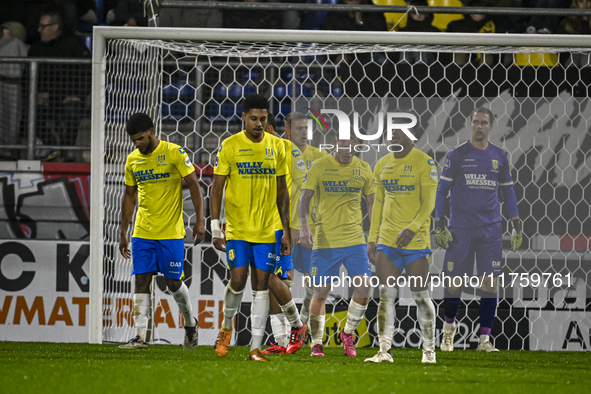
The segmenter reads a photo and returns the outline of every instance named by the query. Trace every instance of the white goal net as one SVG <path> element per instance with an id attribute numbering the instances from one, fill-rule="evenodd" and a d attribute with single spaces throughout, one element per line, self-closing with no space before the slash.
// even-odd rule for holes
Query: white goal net
<path id="1" fill-rule="evenodd" d="M 123 259 L 118 252 L 120 214 L 125 158 L 134 148 L 123 127 L 134 112 L 143 111 L 155 118 L 158 138 L 182 145 L 194 162 L 204 195 L 208 234 L 202 244 L 192 247 L 191 232 L 195 217 L 189 194 L 185 189 L 186 256 L 185 273 L 200 327 L 200 345 L 212 345 L 220 327 L 224 288 L 229 278 L 224 257 L 212 247 L 209 226 L 209 193 L 217 148 L 224 139 L 241 130 L 242 99 L 252 92 L 267 96 L 281 135 L 287 113 L 330 108 L 359 113 L 361 129 L 372 135 L 377 113 L 410 109 L 419 119 L 416 147 L 434 157 L 440 174 L 447 152 L 470 137 L 467 118 L 476 105 L 489 107 L 497 117 L 489 139 L 507 152 L 511 164 L 520 214 L 524 222 L 524 244 L 516 253 L 509 250 L 509 231 L 504 233 L 504 282 L 499 291 L 499 304 L 492 335 L 499 349 L 587 350 L 591 344 L 590 282 L 591 266 L 591 106 L 589 100 L 591 80 L 590 48 L 587 37 L 527 36 L 523 35 L 380 33 L 356 34 L 329 32 L 123 28 L 95 30 L 94 52 L 91 271 L 91 342 L 123 342 L 133 336 L 131 261 Z M 154 283 L 153 340 L 157 343 L 180 343 L 183 335 L 182 318 L 161 276 Z M 419 347 L 420 331 L 410 290 L 405 288 L 397 301 L 397 317 L 394 347 Z M 464 291 L 455 348 L 475 348 L 478 342 L 479 316 L 476 292 Z M 332 292 L 328 300 L 325 342 L 329 345 L 340 345 L 337 334 L 344 325 L 351 289 L 341 288 Z M 375 291 L 364 320 L 358 328 L 359 346 L 377 345 L 376 311 L 379 293 Z M 234 343 L 245 346 L 250 340 L 249 315 L 251 298 L 248 289 L 236 319 Z M 314 122 L 312 146 L 319 146 L 333 130 L 337 120 L 326 115 L 328 129 Z M 437 346 L 443 322 L 443 288 L 436 287 L 431 291 L 438 310 Z M 442 272 L 443 252 L 432 241 L 431 276 Z M 373 166 L 387 151 L 373 148 L 359 156 Z M 304 296 L 300 274 L 296 274 L 292 291 L 298 305 Z"/>

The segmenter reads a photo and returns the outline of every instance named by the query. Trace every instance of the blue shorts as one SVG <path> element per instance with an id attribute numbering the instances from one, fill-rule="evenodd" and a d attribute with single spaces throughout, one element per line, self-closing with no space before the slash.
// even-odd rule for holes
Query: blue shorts
<path id="1" fill-rule="evenodd" d="M 283 230 L 278 230 L 275 232 L 276 238 L 275 258 L 276 262 L 275 267 L 274 274 L 281 279 L 287 279 L 287 271 L 293 271 L 292 257 L 291 255 L 285 256 L 281 256 L 281 242 L 283 235 Z"/>
<path id="2" fill-rule="evenodd" d="M 184 243 L 184 239 L 158 240 L 152 240 L 134 237 L 132 240 L 132 256 L 133 266 L 132 275 L 147 273 L 158 272 L 162 273 L 165 278 L 177 280 L 183 276 L 185 254 Z"/>
<path id="3" fill-rule="evenodd" d="M 275 243 L 252 243 L 240 240 L 232 240 L 227 241 L 226 254 L 228 268 L 231 269 L 254 264 L 255 267 L 261 270 L 273 273 L 275 268 Z"/>
<path id="4" fill-rule="evenodd" d="M 368 257 L 366 244 L 360 244 L 347 247 L 318 249 L 312 251 L 310 276 L 324 278 L 325 276 L 338 277 L 340 266 L 344 264 L 349 277 L 360 275 L 364 275 L 371 276 L 371 266 Z M 317 283 L 323 282 L 319 280 Z"/>
<path id="5" fill-rule="evenodd" d="M 414 261 L 420 258 L 424 257 L 428 257 L 432 253 L 430 249 L 426 248 L 422 250 L 411 250 L 396 248 L 381 244 L 378 244 L 376 252 L 381 252 L 385 254 L 400 270 L 401 272 L 404 271 L 404 268 Z"/>
<path id="6" fill-rule="evenodd" d="M 492 274 L 497 277 L 502 271 L 502 227 L 500 222 L 486 226 L 465 229 L 449 228 L 454 240 L 449 242 L 449 247 L 446 252 L 444 262 L 444 269 L 446 274 L 450 276 L 462 276 L 466 273 L 469 277 L 473 274 L 474 260 L 476 257 L 477 276 L 483 276 Z"/>
<path id="7" fill-rule="evenodd" d="M 309 274 L 310 272 L 312 249 L 308 249 L 297 243 L 293 249 L 292 253 L 293 259 L 292 257 L 293 266 L 298 272 Z"/>

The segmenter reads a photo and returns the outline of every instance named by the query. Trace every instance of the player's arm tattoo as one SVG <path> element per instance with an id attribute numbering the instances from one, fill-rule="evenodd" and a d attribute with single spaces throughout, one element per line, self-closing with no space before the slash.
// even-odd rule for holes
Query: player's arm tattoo
<path id="1" fill-rule="evenodd" d="M 285 231 L 289 231 L 290 224 L 289 223 L 290 216 L 289 191 L 288 192 L 285 176 L 277 176 L 277 206 L 280 216 L 283 227 Z"/>
<path id="2" fill-rule="evenodd" d="M 301 194 L 299 205 L 299 213 L 300 225 L 308 224 L 309 210 L 311 200 L 314 194 L 314 190 L 302 189 Z"/>

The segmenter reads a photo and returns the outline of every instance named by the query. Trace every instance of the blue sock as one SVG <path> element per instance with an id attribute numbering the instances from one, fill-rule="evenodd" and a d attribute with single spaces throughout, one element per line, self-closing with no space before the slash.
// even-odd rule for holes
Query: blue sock
<path id="1" fill-rule="evenodd" d="M 445 289 L 444 300 L 444 309 L 445 321 L 450 324 L 455 322 L 459 307 L 460 301 L 460 297 L 454 296 L 449 293 L 448 289 Z"/>
<path id="2" fill-rule="evenodd" d="M 497 294 L 480 290 L 481 297 L 480 304 L 480 335 L 490 335 L 493 326 L 497 305 Z"/>

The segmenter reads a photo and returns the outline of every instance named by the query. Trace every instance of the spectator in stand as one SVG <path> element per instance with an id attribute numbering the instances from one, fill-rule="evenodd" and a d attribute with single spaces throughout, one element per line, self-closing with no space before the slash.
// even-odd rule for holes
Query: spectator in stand
<path id="1" fill-rule="evenodd" d="M 245 10 L 232 10 L 228 11 L 224 11 L 223 18 L 223 24 L 224 28 L 273 29 L 277 29 L 281 28 L 282 21 L 280 11 L 263 11 L 255 10 L 251 11 Z M 244 2 L 253 3 L 264 2 L 259 0 L 244 0 Z"/>
<path id="2" fill-rule="evenodd" d="M 110 25 L 115 26 L 148 26 L 148 20 L 146 16 L 144 16 L 144 2 L 139 0 L 119 0 L 115 8 L 108 11 L 106 18 L 106 22 Z"/>
<path id="3" fill-rule="evenodd" d="M 77 32 L 79 22 L 86 22 L 92 24 L 97 24 L 96 5 L 94 0 L 53 0 L 61 9 L 64 20 L 65 27 L 71 32 Z"/>
<path id="4" fill-rule="evenodd" d="M 24 69 L 24 64 L 20 64 L 0 63 L 0 145 L 9 145 L 16 144 L 18 140 L 22 109 L 22 90 L 21 79 Z M 0 58 L 5 57 L 26 57 L 28 52 L 29 46 L 23 43 L 26 41 L 26 30 L 24 26 L 17 22 L 12 21 L 3 23 L 0 27 L 1 32 L 0 45 Z M 16 150 L 0 149 L 0 160 L 6 159 L 10 160 L 17 159 L 18 155 Z"/>
<path id="5" fill-rule="evenodd" d="M 456 33 L 496 33 L 496 28 L 495 23 L 485 14 L 468 14 L 470 15 L 465 15 L 463 19 L 450 22 L 447 28 L 447 32 Z M 454 60 L 458 65 L 463 65 L 469 62 L 473 63 L 475 65 L 485 64 L 492 65 L 495 60 L 492 54 L 481 54 L 455 53 Z M 476 7 L 487 7 L 491 5 L 488 0 L 472 0 L 467 2 L 467 6 Z"/>
<path id="6" fill-rule="evenodd" d="M 423 14 L 412 11 L 408 13 L 407 25 L 399 30 L 401 32 L 424 32 L 435 33 L 442 32 L 432 24 L 434 18 L 434 14 Z M 401 59 L 411 64 L 422 62 L 426 64 L 432 64 L 437 58 L 437 54 L 432 52 L 401 52 Z M 407 5 L 412 6 L 428 6 L 427 0 L 413 0 L 407 2 Z"/>
<path id="7" fill-rule="evenodd" d="M 45 145 L 56 145 L 56 139 L 51 130 L 55 127 L 59 145 L 66 146 L 71 146 L 75 145 L 80 120 L 87 114 L 84 101 L 90 90 L 90 66 L 85 64 L 61 64 L 41 63 L 39 69 L 37 124 L 38 136 Z M 64 30 L 64 24 L 62 16 L 58 12 L 51 11 L 42 13 L 39 23 L 38 30 L 42 41 L 30 46 L 29 57 L 50 58 L 90 58 L 90 53 L 82 38 Z M 54 159 L 62 154 L 56 150 L 44 159 Z"/>
<path id="8" fill-rule="evenodd" d="M 378 63 L 383 63 L 386 57 L 384 53 L 359 53 L 354 55 L 352 54 L 338 55 L 332 59 L 336 63 L 343 61 L 339 66 L 338 71 L 340 79 L 345 81 L 344 86 L 345 93 L 350 97 L 361 95 L 365 97 L 372 95 L 382 96 L 386 94 L 387 88 L 385 81 L 379 81 L 382 71 Z M 341 12 L 328 12 L 325 22 L 323 26 L 323 30 L 344 30 L 352 32 L 361 31 L 387 31 L 387 25 L 384 13 Z M 373 4 L 368 0 L 340 0 L 339 3 L 348 5 Z M 374 83 L 377 89 L 386 89 L 382 91 L 374 91 Z"/>
<path id="9" fill-rule="evenodd" d="M 329 12 L 323 26 L 323 30 L 336 30 L 359 31 L 387 31 L 387 25 L 384 14 L 380 13 L 344 12 Z M 374 4 L 367 0 L 340 0 L 339 3 L 349 5 Z"/>
<path id="10" fill-rule="evenodd" d="M 529 25 L 525 31 L 529 34 L 552 34 L 556 31 L 561 20 L 561 16 L 547 16 L 537 15 L 530 18 Z M 534 8 L 545 8 L 556 9 L 569 7 L 570 0 L 536 0 Z"/>
<path id="11" fill-rule="evenodd" d="M 173 8 L 165 8 L 160 10 L 159 19 L 159 27 L 190 27 L 213 28 L 223 28 L 223 15 L 221 11 L 216 9 L 205 9 L 189 8 L 185 9 Z M 195 1 L 193 0 L 183 0 L 186 1 Z M 207 1 L 216 1 L 214 0 L 204 0 Z"/>
<path id="12" fill-rule="evenodd" d="M 570 34 L 591 35 L 591 18 L 587 16 L 571 16 L 563 19 L 558 27 L 557 32 L 559 34 Z M 566 67 L 573 65 L 580 68 L 584 68 L 584 72 L 586 76 L 589 76 L 589 66 L 591 66 L 591 55 L 584 53 L 563 53 L 561 56 L 561 62 Z M 591 8 L 591 0 L 572 0 L 571 9 L 583 10 Z M 579 84 L 578 89 L 582 89 L 585 93 L 588 87 L 583 84 Z M 587 97 L 587 92 L 583 96 L 583 97 Z"/>
<path id="13" fill-rule="evenodd" d="M 591 18 L 588 16 L 570 16 L 563 19 L 557 29 L 557 34 L 591 34 Z M 577 10 L 583 10 L 591 8 L 591 0 L 573 0 L 570 8 Z"/>

